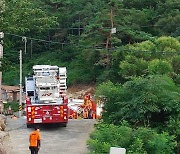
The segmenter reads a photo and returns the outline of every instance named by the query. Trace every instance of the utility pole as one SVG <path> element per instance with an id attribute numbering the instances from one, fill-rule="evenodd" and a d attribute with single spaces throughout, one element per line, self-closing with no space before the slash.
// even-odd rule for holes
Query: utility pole
<path id="1" fill-rule="evenodd" d="M 22 41 L 24 41 L 25 45 L 24 43 L 25 48 L 24 51 L 25 49 L 25 53 L 26 55 L 27 45 L 27 38 L 26 37 L 22 37 Z"/>
<path id="2" fill-rule="evenodd" d="M 2 81 L 2 61 L 1 61 L 3 57 L 3 40 L 2 40 L 4 37 L 4 33 L 2 32 L 0 32 L 0 103 L 2 100 L 2 88 L 1 90 L 2 85 L 1 87 Z"/>
<path id="3" fill-rule="evenodd" d="M 108 49 L 110 40 L 112 35 L 112 34 L 116 33 L 116 28 L 114 28 L 113 19 L 113 11 L 111 7 L 110 17 L 111 23 L 111 30 L 108 36 L 107 37 L 106 45 L 106 49 Z"/>
<path id="4" fill-rule="evenodd" d="M 22 50 L 20 50 L 20 56 L 19 54 L 20 62 L 20 89 L 19 102 L 19 118 L 21 118 L 22 102 Z"/>
<path id="5" fill-rule="evenodd" d="M 80 18 L 80 14 L 79 16 L 79 22 L 78 33 L 79 37 L 81 33 L 81 32 L 80 29 L 81 31 L 80 27 L 81 29 Z"/>
<path id="6" fill-rule="evenodd" d="M 20 66 L 20 81 L 19 85 L 20 87 L 19 102 L 19 118 L 21 118 L 22 112 L 21 114 L 22 108 L 22 51 L 21 49 L 19 54 Z M 24 41 L 24 49 L 26 55 L 27 49 L 27 38 L 26 37 L 22 37 L 22 41 Z"/>
<path id="7" fill-rule="evenodd" d="M 33 41 L 31 39 L 31 60 L 32 58 L 33 46 Z"/>

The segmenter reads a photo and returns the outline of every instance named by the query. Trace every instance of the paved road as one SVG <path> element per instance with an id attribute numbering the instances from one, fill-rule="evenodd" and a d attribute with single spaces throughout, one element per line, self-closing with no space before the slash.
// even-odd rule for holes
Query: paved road
<path id="1" fill-rule="evenodd" d="M 69 120 L 69 122 L 66 128 L 64 127 L 41 127 L 42 145 L 39 154 L 87 154 L 88 152 L 87 146 L 86 144 L 87 140 L 89 137 L 89 133 L 93 131 L 93 127 L 96 122 L 95 120 L 88 120 L 82 119 L 84 120 Z M 27 129 L 25 123 L 25 119 L 19 119 L 15 120 L 11 119 L 8 119 L 8 125 L 7 129 L 9 132 L 10 136 L 6 141 L 6 148 L 8 148 L 8 154 L 30 154 L 30 152 L 28 148 L 28 139 L 30 132 L 34 130 L 30 128 Z"/>

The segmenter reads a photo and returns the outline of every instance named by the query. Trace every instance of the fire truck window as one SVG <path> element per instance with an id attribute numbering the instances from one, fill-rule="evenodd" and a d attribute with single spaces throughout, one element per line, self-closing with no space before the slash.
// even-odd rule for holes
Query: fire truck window
<path id="1" fill-rule="evenodd" d="M 52 72 L 52 74 L 53 76 L 57 74 L 56 72 Z"/>
<path id="2" fill-rule="evenodd" d="M 32 79 L 34 78 L 30 77 L 26 79 L 28 80 L 26 81 L 29 81 L 34 80 Z"/>
<path id="3" fill-rule="evenodd" d="M 34 91 L 29 91 L 27 92 L 28 96 L 34 96 Z"/>
<path id="4" fill-rule="evenodd" d="M 51 74 L 47 71 L 43 71 L 45 72 L 42 72 L 42 76 L 49 76 Z"/>
<path id="5" fill-rule="evenodd" d="M 40 90 L 50 90 L 50 87 L 41 87 Z"/>

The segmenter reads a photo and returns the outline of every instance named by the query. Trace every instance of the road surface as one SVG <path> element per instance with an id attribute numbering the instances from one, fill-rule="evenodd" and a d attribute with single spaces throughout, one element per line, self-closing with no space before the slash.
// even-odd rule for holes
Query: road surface
<path id="1" fill-rule="evenodd" d="M 88 152 L 87 146 L 86 144 L 89 137 L 90 132 L 92 132 L 94 127 L 93 127 L 96 122 L 95 120 L 85 119 L 81 120 L 69 120 L 67 127 L 40 127 L 41 130 L 40 130 L 42 138 L 41 147 L 39 154 L 87 154 Z M 25 119 L 21 118 L 20 120 L 19 118 L 15 120 L 13 119 L 8 119 L 8 122 L 7 131 L 9 131 L 10 136 L 6 139 L 5 143 L 8 154 L 30 154 L 30 152 L 28 148 L 28 141 L 29 135 L 33 130 L 33 128 L 28 128 L 27 130 L 25 123 Z"/>

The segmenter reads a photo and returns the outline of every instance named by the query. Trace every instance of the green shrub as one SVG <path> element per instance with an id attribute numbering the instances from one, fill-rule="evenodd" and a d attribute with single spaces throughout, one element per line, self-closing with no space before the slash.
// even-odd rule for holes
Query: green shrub
<path id="1" fill-rule="evenodd" d="M 6 103 L 4 107 L 6 108 L 4 109 L 8 109 L 9 107 L 10 106 L 13 112 L 17 112 L 19 109 L 19 104 L 15 102 L 9 102 L 7 103 Z"/>
<path id="2" fill-rule="evenodd" d="M 90 151 L 91 154 L 105 154 L 105 153 L 109 154 L 110 148 L 111 147 L 117 147 L 126 148 L 127 152 L 127 154 L 161 154 L 159 153 L 166 154 L 172 154 L 174 149 L 175 149 L 176 143 L 174 139 L 174 136 L 170 136 L 169 134 L 164 132 L 160 134 L 159 135 L 156 131 L 149 128 L 139 127 L 141 128 L 135 129 L 131 128 L 128 126 L 120 125 L 122 126 L 116 126 L 112 124 L 108 124 L 100 123 L 95 126 L 96 128 L 94 132 L 90 135 L 90 139 L 88 142 L 89 147 Z"/>

